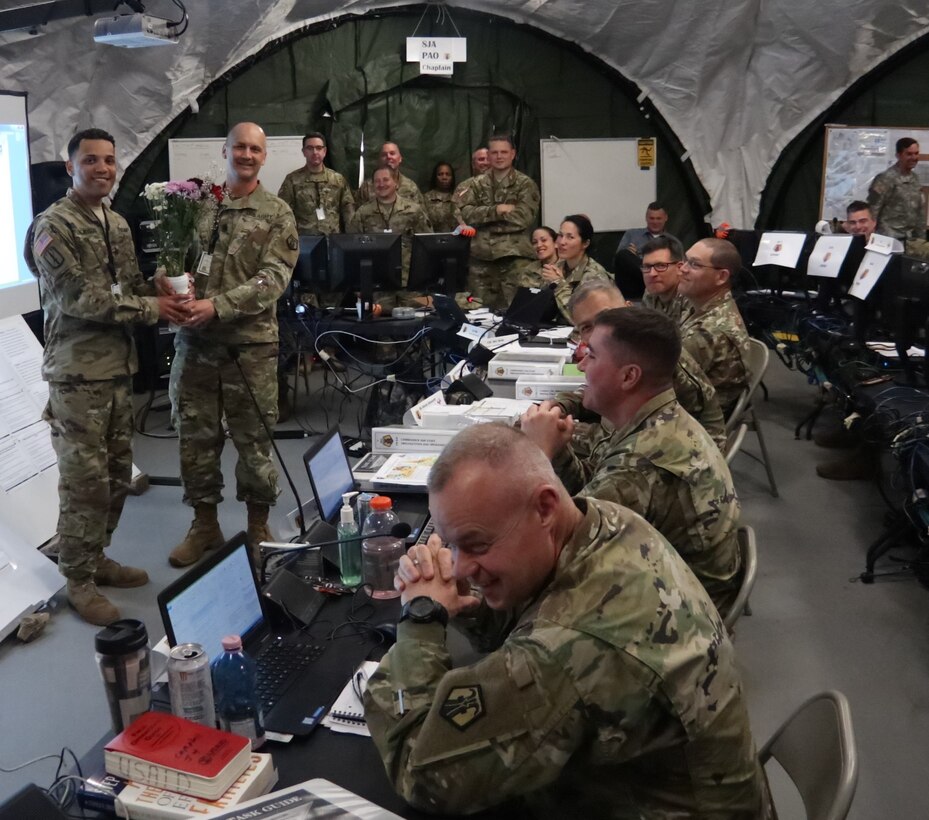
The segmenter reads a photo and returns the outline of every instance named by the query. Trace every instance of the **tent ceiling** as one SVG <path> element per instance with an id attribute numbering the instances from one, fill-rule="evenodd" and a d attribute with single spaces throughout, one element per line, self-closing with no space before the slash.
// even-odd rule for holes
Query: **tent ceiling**
<path id="1" fill-rule="evenodd" d="M 766 0 L 699 0 L 695 3 L 615 0 L 469 0 L 456 6 L 509 18 L 575 43 L 639 85 L 681 140 L 714 205 L 711 220 L 750 226 L 757 213 L 760 193 L 779 153 L 801 130 L 857 80 L 896 51 L 929 31 L 929 15 L 921 4 L 875 2 L 871 0 Z M 176 47 L 132 51 L 93 44 L 91 17 L 52 21 L 38 35 L 0 34 L 0 89 L 29 92 L 33 162 L 54 160 L 76 128 L 106 122 L 117 138 L 121 163 L 127 164 L 214 80 L 274 39 L 321 20 L 408 3 L 316 0 L 187 0 L 191 26 Z M 148 12 L 175 18 L 177 9 L 167 0 L 148 0 Z"/>

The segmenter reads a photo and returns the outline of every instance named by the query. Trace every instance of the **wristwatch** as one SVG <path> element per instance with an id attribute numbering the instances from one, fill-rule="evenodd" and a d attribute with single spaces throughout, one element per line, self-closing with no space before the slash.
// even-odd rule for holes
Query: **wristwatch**
<path id="1" fill-rule="evenodd" d="M 415 623 L 426 623 L 439 622 L 443 627 L 447 627 L 448 619 L 448 613 L 444 606 L 428 596 L 417 596 L 403 605 L 401 610 L 400 621 L 410 620 Z"/>

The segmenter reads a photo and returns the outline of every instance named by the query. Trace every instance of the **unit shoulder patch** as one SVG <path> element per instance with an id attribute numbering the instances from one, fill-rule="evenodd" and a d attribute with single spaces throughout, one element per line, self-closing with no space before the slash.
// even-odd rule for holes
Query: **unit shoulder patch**
<path id="1" fill-rule="evenodd" d="M 483 695 L 480 684 L 461 686 L 451 689 L 440 709 L 441 716 L 459 730 L 464 731 L 485 714 Z"/>

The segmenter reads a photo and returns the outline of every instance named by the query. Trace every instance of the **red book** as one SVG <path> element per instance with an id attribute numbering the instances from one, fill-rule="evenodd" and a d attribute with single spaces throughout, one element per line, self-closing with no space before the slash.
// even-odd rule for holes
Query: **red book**
<path id="1" fill-rule="evenodd" d="M 140 783 L 211 800 L 220 798 L 249 766 L 252 745 L 248 738 L 205 726 L 163 712 L 146 712 L 105 746 L 105 769 L 110 774 Z"/>

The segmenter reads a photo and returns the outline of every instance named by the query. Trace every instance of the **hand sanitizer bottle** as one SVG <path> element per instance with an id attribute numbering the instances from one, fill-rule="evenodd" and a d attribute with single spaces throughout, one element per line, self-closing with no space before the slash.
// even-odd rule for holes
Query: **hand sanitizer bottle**
<path id="1" fill-rule="evenodd" d="M 358 537 L 359 533 L 351 503 L 353 493 L 347 493 L 342 495 L 343 505 L 340 511 L 340 522 L 337 529 L 338 538 L 340 542 L 339 547 L 340 572 L 342 585 L 352 587 L 358 586 L 362 579 L 362 567 L 361 544 Z"/>

